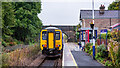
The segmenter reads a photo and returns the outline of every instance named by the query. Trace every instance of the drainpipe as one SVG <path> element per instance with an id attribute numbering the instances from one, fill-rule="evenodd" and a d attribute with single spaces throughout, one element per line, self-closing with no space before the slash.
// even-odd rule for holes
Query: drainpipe
<path id="1" fill-rule="evenodd" d="M 110 19 L 110 27 L 111 25 L 111 17 Z"/>
<path id="2" fill-rule="evenodd" d="M 85 27 L 85 19 L 83 19 L 84 25 L 84 29 Z"/>

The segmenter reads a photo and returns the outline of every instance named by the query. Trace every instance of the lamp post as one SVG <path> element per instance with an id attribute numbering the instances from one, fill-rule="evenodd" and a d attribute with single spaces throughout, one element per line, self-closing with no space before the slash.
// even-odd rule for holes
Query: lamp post
<path id="1" fill-rule="evenodd" d="M 93 30 L 93 59 L 95 59 L 95 41 L 94 28 L 94 0 L 92 0 L 92 14 L 93 20 L 91 24 L 91 26 Z"/>

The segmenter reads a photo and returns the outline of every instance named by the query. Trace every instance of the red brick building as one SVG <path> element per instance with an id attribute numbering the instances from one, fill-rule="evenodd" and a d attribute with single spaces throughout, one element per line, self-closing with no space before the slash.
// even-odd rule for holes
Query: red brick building
<path id="1" fill-rule="evenodd" d="M 120 9 L 119 11 L 117 10 L 104 10 L 105 7 L 102 5 L 101 4 L 100 10 L 94 10 L 95 17 L 94 21 L 95 19 L 94 25 L 95 23 L 95 27 L 98 27 L 98 33 L 100 33 L 100 30 L 103 29 L 109 29 L 110 26 L 116 24 L 116 23 L 120 23 Z M 82 27 L 90 27 L 90 23 L 92 22 L 92 10 L 80 10 L 80 20 L 82 23 Z"/>

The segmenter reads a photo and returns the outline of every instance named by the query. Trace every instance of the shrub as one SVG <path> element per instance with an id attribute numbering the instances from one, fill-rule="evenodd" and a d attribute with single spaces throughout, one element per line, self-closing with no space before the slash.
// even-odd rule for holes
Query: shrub
<path id="1" fill-rule="evenodd" d="M 104 44 L 101 45 L 97 47 L 97 54 L 98 52 L 97 56 L 99 57 L 103 57 L 102 58 L 108 57 L 108 52 L 105 47 Z"/>
<path id="2" fill-rule="evenodd" d="M 92 53 L 92 43 L 87 43 L 85 46 L 85 51 L 91 55 Z"/>
<path id="3" fill-rule="evenodd" d="M 17 45 L 17 43 L 15 42 L 10 42 L 9 44 L 10 46 Z"/>
<path id="4" fill-rule="evenodd" d="M 111 36 L 114 41 L 120 41 L 120 30 L 118 31 L 117 29 L 113 29 L 111 33 Z"/>
<path id="5" fill-rule="evenodd" d="M 106 34 L 101 34 L 101 38 L 104 39 L 106 39 Z"/>
<path id="6" fill-rule="evenodd" d="M 19 44 L 23 44 L 23 42 L 19 40 L 20 41 L 17 41 L 18 46 Z"/>
<path id="7" fill-rule="evenodd" d="M 112 66 L 112 62 L 111 62 L 107 60 L 105 63 L 105 66 Z"/>
<path id="8" fill-rule="evenodd" d="M 6 42 L 2 40 L 2 46 L 6 47 L 7 45 L 7 43 Z"/>
<path id="9" fill-rule="evenodd" d="M 116 67 L 120 67 L 120 59 L 119 50 L 120 50 L 119 46 L 120 44 L 118 42 L 111 39 L 110 39 L 109 43 L 110 42 L 108 45 L 109 56 L 111 57 L 113 65 Z"/>

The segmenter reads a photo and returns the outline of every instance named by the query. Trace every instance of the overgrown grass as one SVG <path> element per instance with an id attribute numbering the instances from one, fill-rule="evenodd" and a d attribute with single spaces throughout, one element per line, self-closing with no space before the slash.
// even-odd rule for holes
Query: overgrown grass
<path id="1" fill-rule="evenodd" d="M 6 66 L 4 67 L 9 66 L 25 66 L 31 63 L 34 59 L 31 59 L 36 55 L 37 55 L 40 50 L 40 49 L 39 45 L 34 44 L 33 46 L 30 46 L 26 48 L 20 49 L 18 49 L 12 52 L 8 53 L 3 53 L 2 56 L 2 66 Z"/>

